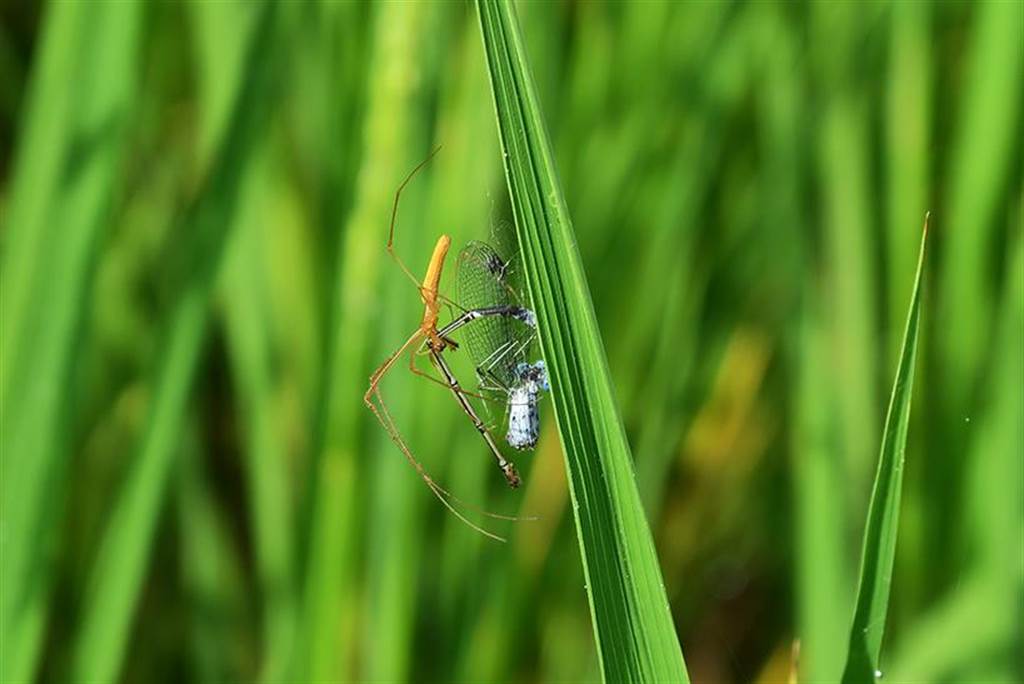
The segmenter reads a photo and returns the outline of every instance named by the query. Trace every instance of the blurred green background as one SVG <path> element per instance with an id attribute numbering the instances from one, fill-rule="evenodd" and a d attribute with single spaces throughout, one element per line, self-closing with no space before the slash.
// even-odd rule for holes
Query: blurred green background
<path id="1" fill-rule="evenodd" d="M 548 414 L 537 453 L 517 459 L 526 485 L 511 493 L 450 395 L 398 367 L 383 385 L 388 405 L 415 454 L 447 489 L 490 510 L 539 518 L 499 527 L 509 544 L 488 541 L 446 514 L 362 404 L 369 373 L 415 329 L 421 309 L 416 291 L 383 250 L 393 194 L 403 176 L 438 143 L 444 148 L 403 195 L 396 250 L 419 272 L 438 234 L 483 240 L 509 211 L 475 8 L 464 2 L 308 2 L 21 3 L 0 8 L 0 97 L 2 572 L 0 679 L 7 681 L 596 681 L 599 673 L 557 433 Z M 694 682 L 786 682 L 797 638 L 801 682 L 836 679 L 845 656 L 867 502 L 911 288 L 924 212 L 933 211 L 924 314 L 892 603 L 883 654 L 886 681 L 1020 682 L 1024 675 L 1024 182 L 1023 178 L 1024 6 L 1019 2 L 612 2 L 522 2 L 520 17 L 589 280 L 682 648 Z M 471 385 L 471 366 L 456 354 L 456 371 Z"/>

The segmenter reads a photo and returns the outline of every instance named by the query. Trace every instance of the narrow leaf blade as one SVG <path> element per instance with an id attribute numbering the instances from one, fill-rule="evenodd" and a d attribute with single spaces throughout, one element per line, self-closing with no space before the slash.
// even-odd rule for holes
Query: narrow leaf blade
<path id="1" fill-rule="evenodd" d="M 904 459 L 910 412 L 920 316 L 920 290 L 929 222 L 926 216 L 903 343 L 883 434 L 880 456 L 867 519 L 857 600 L 850 636 L 849 649 L 842 682 L 873 682 L 879 669 L 880 652 L 889 602 L 898 528 Z"/>
<path id="2" fill-rule="evenodd" d="M 505 165 L 529 295 L 538 317 L 541 344 L 551 378 L 555 411 L 565 453 L 578 535 L 603 677 L 614 682 L 664 681 L 686 682 L 687 674 L 675 632 L 655 550 L 637 490 L 629 447 L 614 399 L 604 349 L 538 101 L 512 5 L 506 0 L 479 0 L 478 6 Z"/>

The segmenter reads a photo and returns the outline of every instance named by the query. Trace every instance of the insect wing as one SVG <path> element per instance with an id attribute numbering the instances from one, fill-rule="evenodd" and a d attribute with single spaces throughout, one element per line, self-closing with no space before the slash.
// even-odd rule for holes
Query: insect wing
<path id="1" fill-rule="evenodd" d="M 464 328 L 465 343 L 481 377 L 482 388 L 507 391 L 516 383 L 515 371 L 519 363 L 527 359 L 532 350 L 535 331 L 523 322 L 506 316 L 491 316 L 476 320 Z M 514 260 L 504 257 L 490 245 L 472 240 L 461 252 L 458 259 L 458 296 L 460 305 L 467 309 L 519 305 L 521 299 L 517 288 Z"/>

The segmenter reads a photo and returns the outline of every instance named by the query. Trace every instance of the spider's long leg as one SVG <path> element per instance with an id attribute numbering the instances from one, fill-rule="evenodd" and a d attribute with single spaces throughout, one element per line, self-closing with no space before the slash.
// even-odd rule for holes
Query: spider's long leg
<path id="1" fill-rule="evenodd" d="M 402 437 L 388 408 L 379 387 L 380 382 L 403 352 L 422 337 L 422 331 L 418 330 L 401 345 L 372 375 L 370 385 L 364 396 L 364 402 L 369 407 L 392 441 L 400 450 L 406 459 L 411 464 L 434 494 L 448 510 L 469 527 L 482 534 L 498 541 L 505 542 L 505 539 L 485 529 L 469 520 L 457 509 L 452 504 L 450 500 L 463 503 L 434 481 L 425 469 L 414 456 Z M 493 518 L 505 518 L 506 516 L 491 514 Z"/>
<path id="2" fill-rule="evenodd" d="M 423 294 L 424 288 L 419 280 L 397 254 L 393 249 L 394 235 L 397 216 L 401 193 L 408 184 L 413 178 L 433 157 L 440 149 L 439 145 L 409 173 L 399 186 L 395 194 L 392 213 L 390 222 L 389 235 L 386 248 L 388 253 L 395 261 L 407 276 Z"/>
<path id="3" fill-rule="evenodd" d="M 376 392 L 378 384 L 383 377 L 390 369 L 405 350 L 418 341 L 424 336 L 422 330 L 417 329 L 403 344 L 380 365 L 370 377 L 370 384 L 368 389 L 364 395 L 364 403 L 371 407 L 371 396 Z"/>
<path id="4" fill-rule="evenodd" d="M 386 359 L 370 377 L 370 384 L 364 396 L 364 402 L 373 412 L 392 440 L 398 445 L 402 452 L 435 494 L 448 496 L 447 492 L 437 485 L 413 455 L 405 443 L 386 405 L 379 387 L 380 382 L 404 351 L 420 340 L 424 334 L 418 329 L 392 354 Z"/>
<path id="5" fill-rule="evenodd" d="M 415 363 L 418 350 L 411 348 L 409 356 L 409 370 L 414 374 L 424 378 L 448 390 L 452 390 L 451 384 L 446 381 L 426 373 L 418 368 Z M 504 402 L 492 397 L 489 397 L 466 390 L 460 386 L 458 390 L 461 393 L 484 401 L 503 404 Z"/>
<path id="6" fill-rule="evenodd" d="M 450 383 L 430 375 L 414 366 L 417 350 L 410 350 L 410 370 L 415 374 L 440 385 L 446 389 L 456 393 L 481 399 L 488 402 L 501 404 L 504 408 L 507 402 L 495 398 L 479 395 L 465 390 L 456 381 L 456 387 L 452 387 Z M 516 522 L 537 520 L 532 516 L 516 516 L 493 513 L 459 498 L 442 488 L 441 490 L 447 498 L 476 513 L 492 518 Z M 492 426 L 485 426 L 489 437 Z M 473 418 L 472 409 L 469 417 Z"/>
<path id="7" fill-rule="evenodd" d="M 453 506 L 452 502 L 485 516 L 497 519 L 510 521 L 531 520 L 535 518 L 510 516 L 489 512 L 460 499 L 439 485 L 413 455 L 401 434 L 386 404 L 379 386 L 380 382 L 404 351 L 422 338 L 422 330 L 417 330 L 371 375 L 371 384 L 364 396 L 364 402 L 371 410 L 388 435 L 438 499 L 459 519 L 473 529 L 497 541 L 505 542 L 506 539 L 483 528 L 469 520 Z"/>
<path id="8" fill-rule="evenodd" d="M 451 313 L 451 309 L 457 309 L 463 313 L 469 311 L 465 307 L 443 294 L 439 292 L 436 295 L 437 299 L 447 306 L 449 307 L 449 313 Z"/>
<path id="9" fill-rule="evenodd" d="M 505 538 L 493 533 L 474 523 L 467 518 L 451 503 L 454 501 L 466 505 L 435 482 L 414 457 L 399 432 L 378 388 L 373 391 L 380 405 L 369 404 L 371 409 L 392 440 L 399 448 L 405 457 L 416 470 L 438 500 L 454 515 L 462 522 L 474 530 L 488 537 L 500 542 L 506 542 Z M 492 515 L 492 517 L 504 518 L 504 516 Z"/>
<path id="10" fill-rule="evenodd" d="M 515 488 L 520 485 L 521 481 L 513 463 L 504 457 L 485 425 L 462 392 L 460 384 L 441 355 L 428 344 L 431 357 L 436 366 L 445 377 L 456 399 L 464 411 L 469 417 L 480 434 L 487 444 L 495 458 L 498 466 L 502 471 L 510 487 Z"/>

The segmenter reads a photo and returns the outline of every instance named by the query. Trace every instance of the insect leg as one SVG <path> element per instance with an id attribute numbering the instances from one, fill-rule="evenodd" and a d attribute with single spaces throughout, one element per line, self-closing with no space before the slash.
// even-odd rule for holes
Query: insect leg
<path id="1" fill-rule="evenodd" d="M 438 331 L 438 336 L 443 337 L 449 335 L 456 330 L 477 319 L 489 316 L 502 316 L 516 319 L 531 327 L 535 327 L 536 323 L 535 317 L 532 311 L 523 307 L 511 305 L 512 306 L 500 306 L 484 307 L 467 311 Z"/>

